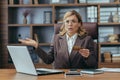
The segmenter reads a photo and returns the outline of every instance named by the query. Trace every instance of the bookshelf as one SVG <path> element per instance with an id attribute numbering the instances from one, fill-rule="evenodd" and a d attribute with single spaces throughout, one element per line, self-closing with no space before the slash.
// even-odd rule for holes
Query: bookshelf
<path id="1" fill-rule="evenodd" d="M 5 47 L 7 44 L 12 45 L 22 45 L 16 40 L 19 38 L 23 38 L 29 37 L 33 39 L 35 38 L 34 34 L 37 34 L 39 42 L 39 45 L 46 51 L 48 51 L 50 46 L 52 37 L 53 37 L 54 31 L 54 25 L 56 22 L 61 23 L 62 18 L 65 12 L 73 9 L 77 11 L 81 14 L 84 23 L 85 22 L 96 22 L 98 23 L 99 39 L 98 37 L 99 51 L 98 50 L 99 57 L 98 55 L 99 61 L 99 67 L 113 67 L 114 64 L 116 68 L 117 67 L 120 67 L 120 66 L 119 62 L 115 63 L 112 62 L 110 63 L 101 62 L 101 54 L 104 53 L 104 50 L 110 50 L 105 48 L 112 48 L 110 49 L 119 51 L 120 43 L 120 42 L 116 43 L 111 43 L 104 39 L 105 36 L 108 36 L 108 34 L 120 34 L 119 29 L 120 31 L 120 20 L 117 22 L 108 22 L 108 18 L 109 18 L 111 11 L 113 16 L 117 10 L 118 11 L 118 15 L 120 15 L 120 4 L 119 0 L 116 2 L 113 1 L 115 0 L 74 0 L 64 0 L 68 2 L 64 2 L 55 3 L 51 3 L 50 0 L 24 0 L 22 1 L 24 2 L 18 2 L 22 0 L 8 0 L 6 1 L 2 0 L 6 6 L 6 10 L 5 12 L 9 14 L 6 14 L 6 22 L 5 31 L 7 32 L 5 36 L 4 37 L 6 42 L 4 44 Z M 8 65 L 13 65 L 8 63 L 9 57 L 6 47 L 3 52 L 5 53 L 3 57 L 5 60 L 2 61 L 5 63 L 4 67 L 12 67 Z M 30 12 L 27 17 L 27 24 L 23 23 L 23 17 L 24 19 L 23 12 L 26 10 L 30 10 Z M 47 16 L 51 19 L 47 19 L 47 21 L 46 23 L 44 19 L 46 16 Z M 13 3 L 10 3 L 10 1 L 13 1 Z M 44 12 L 45 13 L 48 12 L 45 16 Z M 37 66 L 40 64 L 36 64 Z M 91 3 L 90 1 L 91 1 L 93 2 Z M 111 49 L 113 48 L 115 48 L 115 49 Z"/>

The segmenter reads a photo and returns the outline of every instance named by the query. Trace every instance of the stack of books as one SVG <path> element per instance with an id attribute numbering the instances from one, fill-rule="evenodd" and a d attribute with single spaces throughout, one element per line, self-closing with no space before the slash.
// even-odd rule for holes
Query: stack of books
<path id="1" fill-rule="evenodd" d="M 100 74 L 105 72 L 103 70 L 93 69 L 84 69 L 80 71 L 80 73 L 87 74 Z"/>
<path id="2" fill-rule="evenodd" d="M 120 64 L 120 54 L 112 54 L 112 62 L 119 62 Z"/>
<path id="3" fill-rule="evenodd" d="M 104 62 L 111 62 L 112 61 L 111 57 L 111 53 L 109 52 L 104 52 Z"/>

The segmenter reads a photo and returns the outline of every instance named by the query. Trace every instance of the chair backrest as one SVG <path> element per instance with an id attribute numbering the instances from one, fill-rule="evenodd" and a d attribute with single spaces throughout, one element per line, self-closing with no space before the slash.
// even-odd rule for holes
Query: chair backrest
<path id="1" fill-rule="evenodd" d="M 97 23 L 93 22 L 95 23 L 85 22 L 84 21 L 83 26 L 87 31 L 89 36 L 91 36 L 94 40 L 98 40 L 98 30 Z M 58 34 L 60 30 L 60 26 L 61 28 L 62 24 L 54 24 L 54 33 L 57 34 Z M 96 41 L 94 44 L 94 48 L 95 54 L 97 58 L 97 62 L 98 60 L 98 45 Z M 98 64 L 96 64 L 95 68 L 98 68 Z"/>
<path id="2" fill-rule="evenodd" d="M 84 22 L 83 25 L 83 27 L 87 30 L 88 34 L 89 35 L 94 39 L 98 39 L 98 34 L 97 23 Z M 58 34 L 60 30 L 60 28 L 62 24 L 54 24 L 54 30 L 55 34 Z"/>

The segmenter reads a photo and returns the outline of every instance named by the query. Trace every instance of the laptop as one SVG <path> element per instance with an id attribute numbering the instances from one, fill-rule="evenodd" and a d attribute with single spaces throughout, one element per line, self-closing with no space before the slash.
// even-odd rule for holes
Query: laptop
<path id="1" fill-rule="evenodd" d="M 32 60 L 28 49 L 27 46 L 14 46 L 8 45 L 7 47 L 10 55 L 14 64 L 16 71 L 22 73 L 34 75 L 42 75 L 53 74 L 64 73 L 64 71 L 62 70 L 54 69 L 40 68 L 35 68 L 34 64 Z"/>

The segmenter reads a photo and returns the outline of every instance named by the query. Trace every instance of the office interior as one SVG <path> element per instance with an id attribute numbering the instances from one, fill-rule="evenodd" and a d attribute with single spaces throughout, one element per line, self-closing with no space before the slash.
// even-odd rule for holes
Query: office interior
<path id="1" fill-rule="evenodd" d="M 96 24 L 96 28 L 97 34 L 94 35 L 98 37 L 94 40 L 97 44 L 97 48 L 98 64 L 98 68 L 104 67 L 113 68 L 120 68 L 120 0 L 0 0 L 0 67 L 1 69 L 8 68 L 14 68 L 14 67 L 13 63 L 6 46 L 9 45 L 21 45 L 18 41 L 19 38 L 26 39 L 24 38 L 29 37 L 33 39 L 37 39 L 41 48 L 45 50 L 46 52 L 49 51 L 50 46 L 51 42 L 54 32 L 54 28 L 55 24 L 61 24 L 64 13 L 69 10 L 75 10 L 81 14 L 84 23 L 94 23 Z M 31 53 L 32 59 L 35 64 L 36 68 L 37 67 L 53 68 L 52 64 L 48 65 L 43 62 L 38 56 L 34 54 L 34 51 L 31 51 Z M 25 21 L 24 17 L 24 14 L 26 14 L 27 12 L 27 18 Z M 29 49 L 32 50 L 31 46 Z M 41 36 L 43 37 L 41 40 Z"/>

